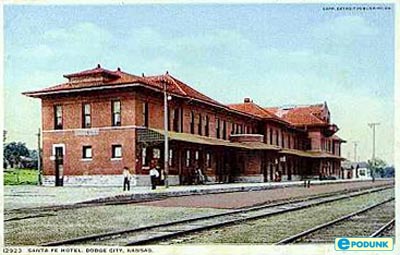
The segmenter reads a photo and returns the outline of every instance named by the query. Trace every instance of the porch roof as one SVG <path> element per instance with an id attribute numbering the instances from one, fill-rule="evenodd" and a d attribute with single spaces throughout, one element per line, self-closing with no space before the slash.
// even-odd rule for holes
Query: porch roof
<path id="1" fill-rule="evenodd" d="M 279 151 L 279 153 L 284 154 L 294 155 L 303 157 L 314 158 L 327 158 L 334 159 L 343 160 L 345 159 L 339 156 L 323 152 L 313 151 L 305 151 L 293 149 L 283 149 Z"/>
<path id="2" fill-rule="evenodd" d="M 168 131 L 169 140 L 185 142 L 189 143 L 216 146 L 232 147 L 241 149 L 264 150 L 274 150 L 278 151 L 279 147 L 271 145 L 266 144 L 261 142 L 241 142 L 243 143 L 235 142 L 231 142 L 226 140 L 209 137 L 192 134 Z M 158 142 L 162 142 L 164 138 L 164 130 L 149 128 L 151 129 L 141 129 L 144 130 L 148 130 L 148 132 L 153 133 L 150 137 L 158 137 Z M 139 141 L 145 142 L 145 139 L 139 137 Z"/>

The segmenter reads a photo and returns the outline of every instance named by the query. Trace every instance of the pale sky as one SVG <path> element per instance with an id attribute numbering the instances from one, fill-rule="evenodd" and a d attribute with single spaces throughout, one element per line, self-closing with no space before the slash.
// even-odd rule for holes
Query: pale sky
<path id="1" fill-rule="evenodd" d="M 338 135 L 349 142 L 343 146 L 343 156 L 354 159 L 353 140 L 358 142 L 358 156 L 362 161 L 372 157 L 372 132 L 366 123 L 378 121 L 376 155 L 392 164 L 394 142 L 394 6 L 388 4 L 349 5 L 353 7 L 381 7 L 381 9 L 340 11 L 322 9 L 339 5 L 295 4 L 259 4 L 155 5 L 84 5 L 48 6 L 44 5 L 28 6 L 8 5 L 4 6 L 5 66 L 4 81 L 5 101 L 5 128 L 8 132 L 8 141 L 25 141 L 29 148 L 36 148 L 36 134 L 40 124 L 40 100 L 22 96 L 21 92 L 43 88 L 66 81 L 61 75 L 93 68 L 99 63 L 105 68 L 113 70 L 120 66 L 124 72 L 136 74 L 162 74 L 167 70 L 174 76 L 207 95 L 225 104 L 242 102 L 244 97 L 250 97 L 260 106 L 275 106 L 299 104 L 311 104 L 327 102 L 333 120 L 340 128 Z"/>

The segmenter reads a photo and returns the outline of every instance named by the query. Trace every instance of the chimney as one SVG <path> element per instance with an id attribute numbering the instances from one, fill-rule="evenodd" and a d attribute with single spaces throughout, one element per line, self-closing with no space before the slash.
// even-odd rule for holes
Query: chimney
<path id="1" fill-rule="evenodd" d="M 145 77 L 145 75 L 146 74 L 142 73 L 142 77 Z"/>
<path id="2" fill-rule="evenodd" d="M 250 98 L 246 97 L 245 99 L 244 97 L 244 103 L 248 103 L 252 102 Z"/>
<path id="3" fill-rule="evenodd" d="M 97 68 L 101 68 L 101 65 L 99 64 L 97 64 Z"/>
<path id="4" fill-rule="evenodd" d="M 118 66 L 117 71 L 121 71 L 121 68 L 119 67 Z"/>

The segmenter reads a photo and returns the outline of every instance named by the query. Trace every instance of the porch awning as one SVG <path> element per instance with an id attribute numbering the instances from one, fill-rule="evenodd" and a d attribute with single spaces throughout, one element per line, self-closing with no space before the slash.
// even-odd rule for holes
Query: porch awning
<path id="1" fill-rule="evenodd" d="M 325 158 L 334 159 L 343 160 L 345 159 L 339 156 L 323 152 L 311 151 L 304 151 L 292 149 L 283 149 L 278 152 L 281 154 L 294 155 L 296 156 L 312 158 Z"/>
<path id="2" fill-rule="evenodd" d="M 168 136 L 169 140 L 174 141 L 178 141 L 196 144 L 208 145 L 213 146 L 217 146 L 232 147 L 241 149 L 262 150 L 274 150 L 278 151 L 280 147 L 268 145 L 264 143 L 258 142 L 241 142 L 243 143 L 235 142 L 231 142 L 227 140 L 220 139 L 203 136 L 185 133 L 180 133 L 176 132 L 168 131 Z M 164 130 L 149 128 L 151 129 L 138 129 L 138 142 L 162 142 L 164 138 Z"/>

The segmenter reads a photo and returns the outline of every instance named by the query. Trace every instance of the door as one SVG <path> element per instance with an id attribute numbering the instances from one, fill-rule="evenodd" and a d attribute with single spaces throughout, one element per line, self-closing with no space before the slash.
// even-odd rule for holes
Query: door
<path id="1" fill-rule="evenodd" d="M 59 146 L 56 146 L 55 149 L 55 186 L 63 186 L 63 158 L 64 152 L 63 147 Z"/>

